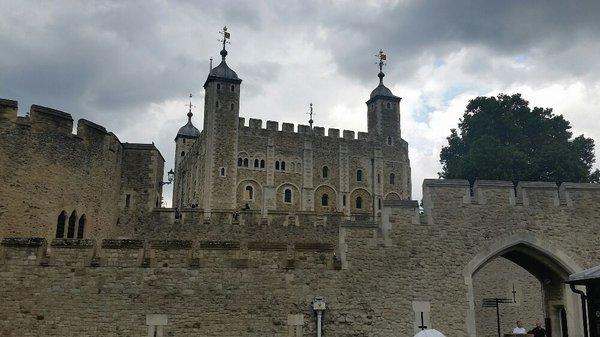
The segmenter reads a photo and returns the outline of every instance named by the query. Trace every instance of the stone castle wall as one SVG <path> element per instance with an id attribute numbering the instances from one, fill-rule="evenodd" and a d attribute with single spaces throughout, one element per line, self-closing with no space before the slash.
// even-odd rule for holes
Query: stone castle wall
<path id="1" fill-rule="evenodd" d="M 0 100 L 0 183 L 3 187 L 0 196 L 0 236 L 33 236 L 51 239 L 55 236 L 58 218 L 62 211 L 66 213 L 65 236 L 71 214 L 77 223 L 84 218 L 84 238 L 99 238 L 115 236 L 115 227 L 125 207 L 126 194 L 130 194 L 130 209 L 150 210 L 163 189 L 155 181 L 162 177 L 163 160 L 156 148 L 152 145 L 121 143 L 114 134 L 108 133 L 104 127 L 83 119 L 77 122 L 77 133 L 73 135 L 73 120 L 70 114 L 37 105 L 32 106 L 29 115 L 25 117 L 17 116 L 17 101 Z M 143 158 L 148 158 L 148 163 L 145 167 Z"/>
<path id="2" fill-rule="evenodd" d="M 597 185 L 563 184 L 560 190 L 547 184 L 521 183 L 516 196 L 511 184 L 479 182 L 471 193 L 467 182 L 429 180 L 424 183 L 425 214 L 421 216 L 416 202 L 401 201 L 389 202 L 383 210 L 381 226 L 358 222 L 342 222 L 334 228 L 305 224 L 296 227 L 273 223 L 266 225 L 241 219 L 239 224 L 210 225 L 200 222 L 204 215 L 186 212 L 182 221 L 169 222 L 173 212 L 163 211 L 168 230 L 155 223 L 155 235 L 170 233 L 169 240 L 99 241 L 57 240 L 44 249 L 44 241 L 3 240 L 0 295 L 5 301 L 0 317 L 0 328 L 5 335 L 33 336 L 43 331 L 46 336 L 83 335 L 131 336 L 148 334 L 148 323 L 158 321 L 146 315 L 162 315 L 160 332 L 167 336 L 310 336 L 315 334 L 315 315 L 309 304 L 315 296 L 324 296 L 328 306 L 323 317 L 326 336 L 412 336 L 418 329 L 422 312 L 425 324 L 452 336 L 462 337 L 471 334 L 469 307 L 478 295 L 469 290 L 494 262 L 488 262 L 515 247 L 515 252 L 525 251 L 540 264 L 549 265 L 554 261 L 569 273 L 600 264 L 600 254 L 597 250 L 599 209 L 595 206 L 600 198 L 600 189 Z"/>

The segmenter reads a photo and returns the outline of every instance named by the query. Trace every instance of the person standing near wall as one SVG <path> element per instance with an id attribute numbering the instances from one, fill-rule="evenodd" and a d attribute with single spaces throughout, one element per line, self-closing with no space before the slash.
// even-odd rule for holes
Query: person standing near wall
<path id="1" fill-rule="evenodd" d="M 527 331 L 524 327 L 523 329 L 522 322 L 519 320 L 516 321 L 516 326 L 513 330 L 513 334 L 527 334 Z"/>
<path id="2" fill-rule="evenodd" d="M 536 326 L 527 333 L 532 334 L 536 337 L 546 337 L 546 331 L 545 329 L 541 327 L 541 325 L 539 321 L 536 321 Z"/>

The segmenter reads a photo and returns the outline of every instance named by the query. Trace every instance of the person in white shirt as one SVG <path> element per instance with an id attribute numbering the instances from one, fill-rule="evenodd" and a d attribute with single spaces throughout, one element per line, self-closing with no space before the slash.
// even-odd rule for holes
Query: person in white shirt
<path id="1" fill-rule="evenodd" d="M 522 323 L 519 319 L 516 323 L 517 326 L 513 329 L 513 334 L 526 334 L 527 332 L 525 328 L 523 328 Z"/>

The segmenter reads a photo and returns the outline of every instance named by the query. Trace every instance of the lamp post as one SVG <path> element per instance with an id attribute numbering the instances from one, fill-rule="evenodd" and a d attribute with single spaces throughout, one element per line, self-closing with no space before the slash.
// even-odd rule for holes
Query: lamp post
<path id="1" fill-rule="evenodd" d="M 162 182 L 161 180 L 160 184 L 161 186 L 171 184 L 174 180 L 175 173 L 174 172 L 172 169 L 170 169 L 167 176 L 168 180 L 167 182 Z"/>
<path id="2" fill-rule="evenodd" d="M 313 305 L 313 309 L 316 313 L 317 315 L 317 337 L 321 337 L 322 335 L 322 315 L 326 308 L 326 304 L 323 297 L 318 296 L 314 298 Z"/>

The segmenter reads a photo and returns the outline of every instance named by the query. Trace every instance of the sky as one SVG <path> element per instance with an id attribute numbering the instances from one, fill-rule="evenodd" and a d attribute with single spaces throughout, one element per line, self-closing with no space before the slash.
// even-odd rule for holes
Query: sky
<path id="1" fill-rule="evenodd" d="M 33 103 L 72 113 L 74 119 L 85 118 L 104 126 L 123 142 L 154 143 L 166 159 L 165 172 L 173 167 L 174 137 L 186 120 L 188 97 L 192 92 L 196 112 L 193 119 L 195 126 L 202 127 L 203 85 L 209 70 L 209 58 L 220 60 L 219 32 L 225 24 L 231 34 L 228 63 L 242 79 L 240 116 L 307 125 L 309 103 L 314 103 L 315 125 L 366 132 L 366 101 L 378 82 L 375 54 L 382 48 L 387 55 L 385 84 L 400 98 L 402 137 L 408 141 L 413 183 L 412 198 L 420 201 L 422 179 L 439 177 L 439 152 L 452 128 L 456 128 L 469 100 L 478 96 L 521 93 L 532 105 L 552 108 L 572 123 L 574 135 L 583 134 L 600 143 L 600 33 L 600 1 L 469 1 L 465 0 L 329 1 L 134 1 L 26 1 L 0 0 L 0 98 L 19 100 L 19 115 L 25 115 Z M 171 190 L 167 185 L 163 197 L 170 202 Z"/>

